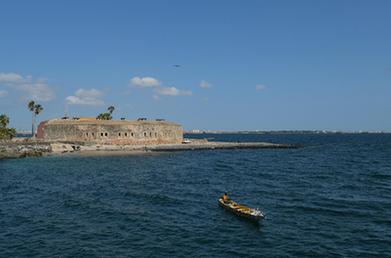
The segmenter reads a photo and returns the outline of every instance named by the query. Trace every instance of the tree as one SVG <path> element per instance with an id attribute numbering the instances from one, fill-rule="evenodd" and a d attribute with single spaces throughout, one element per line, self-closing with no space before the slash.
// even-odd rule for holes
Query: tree
<path id="1" fill-rule="evenodd" d="M 7 115 L 3 114 L 1 115 L 0 116 L 0 140 L 3 139 L 11 139 L 16 136 L 16 130 L 13 128 L 7 128 L 7 127 L 9 123 L 9 118 Z"/>
<path id="2" fill-rule="evenodd" d="M 105 112 L 98 115 L 97 118 L 99 120 L 112 120 L 112 114 L 115 109 L 115 107 L 113 106 L 109 106 L 107 109 L 108 112 Z"/>
<path id="3" fill-rule="evenodd" d="M 113 106 L 109 106 L 107 110 L 108 110 L 111 115 L 115 109 L 115 107 Z"/>
<path id="4" fill-rule="evenodd" d="M 3 114 L 1 115 L 0 116 L 0 128 L 6 128 L 9 123 L 9 117 L 7 115 Z"/>
<path id="5" fill-rule="evenodd" d="M 99 114 L 97 117 L 98 120 L 111 120 L 112 118 L 111 114 L 107 112 L 106 112 Z"/>
<path id="6" fill-rule="evenodd" d="M 35 112 L 35 116 L 36 115 L 40 114 L 43 110 L 43 109 L 42 105 L 38 104 L 35 106 L 34 114 Z"/>
<path id="7" fill-rule="evenodd" d="M 34 136 L 34 132 L 35 120 L 35 113 L 34 111 L 35 103 L 32 99 L 28 104 L 28 108 L 32 113 L 32 136 Z"/>
<path id="8" fill-rule="evenodd" d="M 32 136 L 35 137 L 35 128 L 36 116 L 40 114 L 43 110 L 43 109 L 42 105 L 38 104 L 36 104 L 32 99 L 28 104 L 28 108 L 32 113 Z"/>

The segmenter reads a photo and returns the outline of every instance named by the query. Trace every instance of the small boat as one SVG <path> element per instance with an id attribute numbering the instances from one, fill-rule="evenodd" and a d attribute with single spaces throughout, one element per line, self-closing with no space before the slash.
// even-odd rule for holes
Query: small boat
<path id="1" fill-rule="evenodd" d="M 227 210 L 228 210 L 239 216 L 255 221 L 259 221 L 260 219 L 265 217 L 265 216 L 260 210 L 251 208 L 248 207 L 237 203 L 231 200 L 229 200 L 225 202 L 224 203 L 223 198 L 219 198 L 219 202 L 220 206 L 221 206 Z"/>

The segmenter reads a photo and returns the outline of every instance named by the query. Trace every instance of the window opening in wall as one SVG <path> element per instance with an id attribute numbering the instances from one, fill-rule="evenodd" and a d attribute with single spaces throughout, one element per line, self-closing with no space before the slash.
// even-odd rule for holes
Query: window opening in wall
<path id="1" fill-rule="evenodd" d="M 134 137 L 134 133 L 132 131 L 131 136 Z"/>
<path id="2" fill-rule="evenodd" d="M 150 137 L 152 137 L 152 132 L 150 132 Z"/>
<path id="3" fill-rule="evenodd" d="M 102 136 L 105 134 L 101 133 L 101 137 Z"/>
<path id="4" fill-rule="evenodd" d="M 94 133 L 90 133 L 92 134 L 93 137 L 94 135 Z"/>
<path id="5" fill-rule="evenodd" d="M 108 136 L 108 133 L 106 131 L 105 136 Z"/>
<path id="6" fill-rule="evenodd" d="M 125 137 L 127 137 L 127 133 L 125 133 Z"/>
<path id="7" fill-rule="evenodd" d="M 155 132 L 155 137 L 157 137 L 157 132 Z"/>
<path id="8" fill-rule="evenodd" d="M 144 133 L 144 137 L 147 137 L 147 133 L 145 131 Z"/>
<path id="9" fill-rule="evenodd" d="M 121 133 L 118 133 L 118 136 L 121 137 Z"/>
<path id="10" fill-rule="evenodd" d="M 88 131 L 86 134 L 87 138 L 88 136 Z"/>

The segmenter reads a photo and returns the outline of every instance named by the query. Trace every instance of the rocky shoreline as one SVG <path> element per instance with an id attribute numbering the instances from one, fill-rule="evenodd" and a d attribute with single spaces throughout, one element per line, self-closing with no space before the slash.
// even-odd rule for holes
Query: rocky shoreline
<path id="1" fill-rule="evenodd" d="M 51 149 L 50 144 L 44 143 L 24 143 L 4 142 L 0 142 L 0 160 L 3 159 L 24 158 L 22 157 L 38 157 L 51 152 Z"/>
<path id="2" fill-rule="evenodd" d="M 55 154 L 85 152 L 93 153 L 96 152 L 103 152 L 107 153 L 114 152 L 130 153 L 149 152 L 166 152 L 177 151 L 225 149 L 238 149 L 271 148 L 297 148 L 297 146 L 285 144 L 279 144 L 263 142 L 210 142 L 206 140 L 192 140 L 186 143 L 178 144 L 150 145 L 107 145 L 96 143 L 74 142 L 49 142 L 24 138 L 24 139 L 17 138 L 11 141 L 4 141 L 0 142 L 0 159 L 7 159 L 29 157 L 37 157 L 45 155 Z"/>

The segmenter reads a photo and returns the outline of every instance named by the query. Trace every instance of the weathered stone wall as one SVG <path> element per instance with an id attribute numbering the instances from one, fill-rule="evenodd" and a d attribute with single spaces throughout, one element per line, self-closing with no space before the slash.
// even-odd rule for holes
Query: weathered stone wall
<path id="1" fill-rule="evenodd" d="M 174 123 L 163 121 L 105 121 L 101 120 L 91 121 L 63 120 L 50 120 L 40 125 L 41 133 L 37 135 L 42 135 L 42 139 L 53 141 L 76 141 L 93 142 L 109 144 L 166 144 L 181 143 L 183 139 L 183 130 L 181 126 Z"/>

